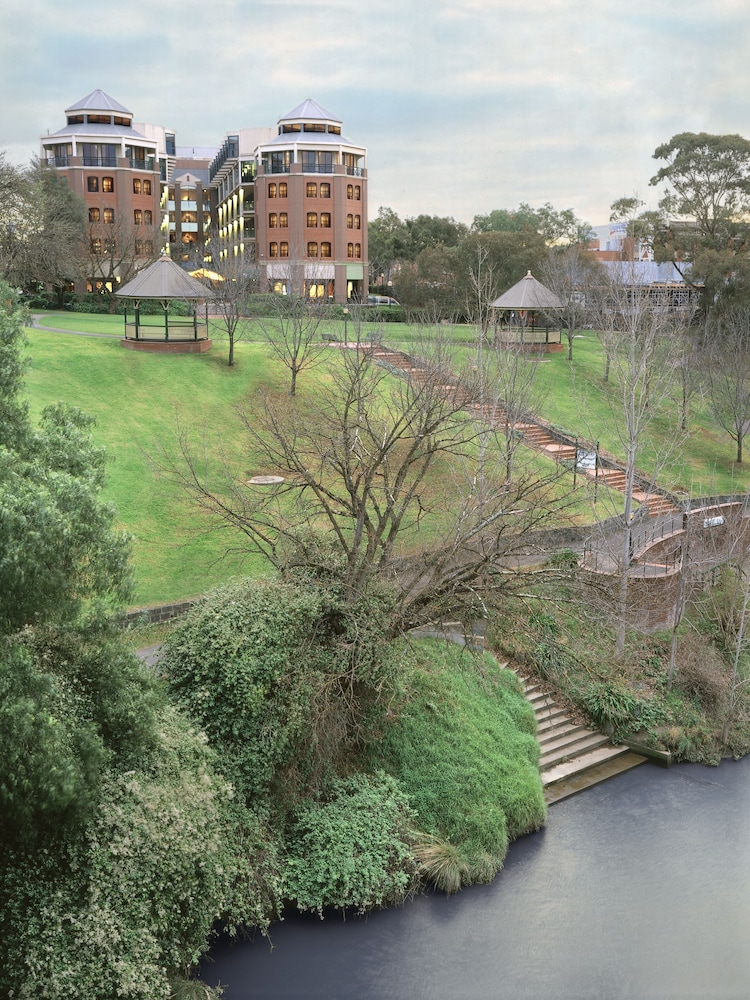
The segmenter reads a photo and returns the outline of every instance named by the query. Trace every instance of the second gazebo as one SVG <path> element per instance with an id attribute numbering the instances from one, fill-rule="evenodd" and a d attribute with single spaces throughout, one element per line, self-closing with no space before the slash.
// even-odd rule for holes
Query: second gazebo
<path id="1" fill-rule="evenodd" d="M 496 340 L 549 350 L 562 350 L 559 323 L 552 323 L 555 313 L 564 306 L 555 294 L 535 278 L 529 270 L 523 278 L 502 295 L 490 304 L 496 312 L 495 331 Z"/>
<path id="2" fill-rule="evenodd" d="M 202 353 L 211 349 L 212 343 L 208 335 L 208 299 L 214 297 L 208 287 L 188 274 L 167 256 L 163 255 L 115 293 L 120 298 L 133 300 L 134 312 L 130 318 L 125 308 L 125 335 L 120 344 L 128 349 L 167 353 Z M 163 310 L 156 315 L 141 316 L 142 301 L 159 301 Z M 189 307 L 189 316 L 170 314 L 170 304 L 176 301 L 186 302 Z M 202 304 L 205 315 L 198 316 Z"/>

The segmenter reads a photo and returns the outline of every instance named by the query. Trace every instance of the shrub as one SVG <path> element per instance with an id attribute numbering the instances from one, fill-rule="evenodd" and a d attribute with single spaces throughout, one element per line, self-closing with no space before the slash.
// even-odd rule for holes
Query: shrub
<path id="1" fill-rule="evenodd" d="M 729 694 L 731 680 L 728 666 L 720 652 L 698 635 L 692 632 L 685 635 L 681 640 L 678 647 L 676 680 L 681 688 L 688 693 L 695 696 L 706 709 L 713 712 L 725 705 Z"/>
<path id="2" fill-rule="evenodd" d="M 637 702 L 632 693 L 623 687 L 608 681 L 606 682 L 591 682 L 584 691 L 582 701 L 587 712 L 596 725 L 609 732 L 615 732 L 625 726 L 632 723 L 636 712 Z"/>
<path id="3" fill-rule="evenodd" d="M 361 913 L 374 908 L 401 902 L 416 884 L 416 865 L 410 844 L 413 816 L 406 797 L 393 778 L 379 772 L 373 775 L 358 774 L 344 780 L 332 782 L 329 797 L 323 802 L 307 801 L 298 808 L 289 841 L 284 884 L 286 895 L 293 899 L 300 910 L 312 910 L 321 915 L 326 907 L 341 909 L 353 908 Z"/>
<path id="4" fill-rule="evenodd" d="M 9 849 L 0 872 L 0 928 L 5 956 L 0 973 L 0 994 L 24 1000 L 45 996 L 68 1000 L 119 996 L 139 1000 L 168 1000 L 174 983 L 203 954 L 212 925 L 232 898 L 237 903 L 235 885 L 242 880 L 237 861 L 224 836 L 224 808 L 231 790 L 212 771 L 206 744 L 168 707 L 160 718 L 161 746 L 145 768 L 105 776 L 97 814 L 82 836 L 49 842 L 40 849 Z"/>
<path id="5" fill-rule="evenodd" d="M 416 812 L 419 829 L 435 839 L 433 845 L 442 840 L 456 849 L 460 863 L 451 862 L 452 850 L 442 846 L 437 853 L 446 857 L 445 868 L 460 871 L 462 884 L 490 880 L 502 866 L 509 841 L 542 825 L 546 814 L 538 769 L 539 749 L 535 736 L 535 719 L 514 673 L 501 670 L 492 658 L 477 659 L 459 648 L 427 641 L 418 644 L 411 669 L 404 668 L 405 695 L 402 704 L 392 704 L 388 716 L 368 750 L 371 761 L 396 776 Z M 425 863 L 436 854 L 433 848 L 421 857 Z M 447 874 L 442 882 L 452 884 Z"/>

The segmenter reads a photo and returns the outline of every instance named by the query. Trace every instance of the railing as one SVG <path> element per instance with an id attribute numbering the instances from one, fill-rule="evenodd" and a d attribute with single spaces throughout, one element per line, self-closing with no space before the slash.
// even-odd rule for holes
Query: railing
<path id="1" fill-rule="evenodd" d="M 301 164 L 303 173 L 334 174 L 334 164 L 319 164 L 302 162 Z"/>
<path id="2" fill-rule="evenodd" d="M 88 154 L 84 154 L 82 158 L 84 166 L 103 167 L 111 167 L 113 168 L 117 166 L 117 156 L 97 156 Z"/>
<path id="3" fill-rule="evenodd" d="M 68 154 L 58 156 L 48 155 L 46 158 L 46 163 L 51 167 L 66 167 L 70 165 L 69 163 L 70 157 Z"/>
<path id="4" fill-rule="evenodd" d="M 269 164 L 271 163 L 265 165 L 266 172 L 273 174 L 285 174 L 290 172 L 290 164 Z"/>
<path id="5" fill-rule="evenodd" d="M 358 177 L 362 177 L 364 172 L 364 168 L 358 167 L 346 166 L 346 174 L 350 176 Z"/>
<path id="6" fill-rule="evenodd" d="M 129 164 L 132 169 L 138 169 L 146 171 L 154 171 L 155 167 L 153 157 L 145 158 L 128 157 Z"/>

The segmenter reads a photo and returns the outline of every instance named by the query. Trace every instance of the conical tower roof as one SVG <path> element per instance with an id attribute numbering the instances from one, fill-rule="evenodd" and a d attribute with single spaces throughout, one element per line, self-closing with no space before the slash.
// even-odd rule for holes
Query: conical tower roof
<path id="1" fill-rule="evenodd" d="M 147 267 L 115 293 L 118 296 L 139 299 L 185 299 L 192 300 L 213 298 L 212 292 L 206 285 L 191 277 L 168 256 L 162 255 L 159 259 Z"/>
<path id="2" fill-rule="evenodd" d="M 336 117 L 311 98 L 308 98 L 285 115 L 280 118 L 278 122 L 295 121 L 304 119 L 310 121 L 320 120 L 334 123 L 341 124 L 341 120 Z"/>
<path id="3" fill-rule="evenodd" d="M 96 89 L 73 105 L 66 109 L 66 114 L 75 111 L 94 111 L 109 112 L 132 116 L 132 112 L 108 95 L 100 89 Z"/>
<path id="4" fill-rule="evenodd" d="M 555 294 L 535 278 L 529 270 L 523 278 L 492 303 L 493 307 L 501 309 L 526 310 L 534 310 L 557 309 L 562 308 L 563 304 Z"/>

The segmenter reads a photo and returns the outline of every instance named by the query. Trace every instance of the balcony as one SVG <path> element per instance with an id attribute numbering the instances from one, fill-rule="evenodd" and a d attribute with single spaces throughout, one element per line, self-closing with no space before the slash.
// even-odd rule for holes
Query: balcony
<path id="1" fill-rule="evenodd" d="M 290 173 L 290 164 L 272 164 L 270 163 L 265 165 L 266 172 L 272 174 L 285 174 Z"/>
<path id="2" fill-rule="evenodd" d="M 110 155 L 100 156 L 88 154 L 84 154 L 82 158 L 84 166 L 93 167 L 98 167 L 117 168 L 117 159 L 116 155 Z"/>
<path id="3" fill-rule="evenodd" d="M 335 172 L 335 164 L 323 164 L 309 163 L 301 162 L 301 168 L 303 173 L 332 174 Z"/>
<path id="4" fill-rule="evenodd" d="M 70 156 L 66 154 L 61 156 L 48 155 L 46 158 L 46 163 L 51 167 L 58 168 L 70 166 Z"/>
<path id="5" fill-rule="evenodd" d="M 350 176 L 358 177 L 362 177 L 364 172 L 364 168 L 360 167 L 356 167 L 346 166 L 346 174 Z"/>
<path id="6" fill-rule="evenodd" d="M 140 158 L 129 156 L 128 161 L 131 168 L 146 171 L 153 172 L 155 169 L 155 164 L 154 157 Z"/>

